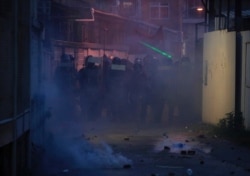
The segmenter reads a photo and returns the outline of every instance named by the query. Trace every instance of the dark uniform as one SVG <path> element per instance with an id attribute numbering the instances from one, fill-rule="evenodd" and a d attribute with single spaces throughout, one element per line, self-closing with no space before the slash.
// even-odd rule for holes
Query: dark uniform
<path id="1" fill-rule="evenodd" d="M 110 75 L 111 59 L 110 59 L 105 55 L 104 54 L 103 59 L 101 73 L 101 77 L 100 94 L 100 99 L 101 113 L 102 117 L 106 117 L 110 116 L 110 111 L 111 107 L 109 99 L 110 98 L 109 95 L 111 90 L 110 89 L 109 82 L 110 84 Z"/>
<path id="2" fill-rule="evenodd" d="M 80 88 L 80 96 L 81 108 L 84 115 L 86 115 L 88 120 L 95 120 L 100 114 L 99 98 L 100 96 L 100 69 L 99 67 L 95 65 L 95 63 L 90 61 L 91 57 L 93 56 L 88 56 L 85 60 L 85 65 L 87 66 L 79 70 L 78 77 Z"/>
<path id="3" fill-rule="evenodd" d="M 121 59 L 117 57 L 115 57 L 112 61 L 112 63 L 109 75 L 109 91 L 110 89 L 109 97 L 110 105 L 111 103 L 112 120 L 116 121 L 120 121 L 123 115 L 124 107 L 125 102 L 127 101 L 126 92 L 125 79 L 126 69 L 126 65 L 122 64 Z"/>
<path id="4" fill-rule="evenodd" d="M 158 93 L 156 87 L 156 81 L 157 67 L 158 63 L 156 59 L 154 59 L 152 55 L 147 55 L 143 60 L 143 65 L 144 73 L 146 78 L 145 95 L 144 101 L 142 105 L 142 116 L 147 116 L 147 111 L 148 107 L 151 107 L 153 119 L 154 121 L 158 121 L 157 112 L 156 112 L 158 107 L 157 106 L 156 104 L 158 100 Z"/>
<path id="5" fill-rule="evenodd" d="M 138 124 L 139 123 L 141 123 L 145 122 L 146 114 L 146 109 L 142 109 L 147 107 L 145 107 L 146 95 L 146 77 L 144 73 L 141 60 L 137 59 L 136 59 L 134 63 L 133 71 L 130 78 L 129 89 L 129 97 L 131 105 L 131 115 L 133 119 L 137 119 Z"/>
<path id="6" fill-rule="evenodd" d="M 158 68 L 158 77 L 157 75 L 159 82 L 159 91 L 161 95 L 161 101 L 159 102 L 163 103 L 159 106 L 159 114 L 162 118 L 163 116 L 163 115 L 167 115 L 168 116 L 163 118 L 168 118 L 168 123 L 172 123 L 173 119 L 175 115 L 175 110 L 174 112 L 176 105 L 175 101 L 176 99 L 176 83 L 175 85 L 176 79 L 175 81 L 176 78 L 174 70 L 174 66 L 172 60 L 166 58 L 162 58 L 162 60 L 160 65 Z M 165 107 L 167 104 L 167 114 L 164 114 Z"/>

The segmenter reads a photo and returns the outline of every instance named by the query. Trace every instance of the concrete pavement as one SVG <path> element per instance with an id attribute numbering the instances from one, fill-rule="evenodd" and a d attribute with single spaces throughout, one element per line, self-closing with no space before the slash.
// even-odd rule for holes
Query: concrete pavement
<path id="1" fill-rule="evenodd" d="M 169 176 L 184 176 L 188 174 L 198 176 L 224 176 L 229 175 L 245 176 L 250 175 L 250 149 L 218 137 L 209 135 L 205 131 L 199 130 L 195 130 L 188 126 L 174 126 L 170 127 L 164 124 L 158 125 L 149 124 L 140 126 L 134 124 L 122 123 L 113 123 L 102 121 L 104 122 L 91 122 L 83 124 L 81 134 L 74 134 L 68 138 L 74 138 L 74 142 L 62 141 L 56 146 L 64 149 L 71 148 L 71 150 L 64 150 L 56 155 L 54 154 L 59 150 L 54 150 L 52 145 L 50 149 L 54 151 L 44 155 L 44 163 L 40 170 L 44 170 L 43 175 L 59 176 L 63 175 L 74 176 L 82 175 L 95 176 L 114 176 Z"/>

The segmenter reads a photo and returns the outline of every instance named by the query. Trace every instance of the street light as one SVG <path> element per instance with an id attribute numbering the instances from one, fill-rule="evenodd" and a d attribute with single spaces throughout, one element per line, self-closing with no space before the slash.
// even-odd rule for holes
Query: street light
<path id="1" fill-rule="evenodd" d="M 199 12 L 202 12 L 204 9 L 202 7 L 198 7 L 195 9 Z"/>

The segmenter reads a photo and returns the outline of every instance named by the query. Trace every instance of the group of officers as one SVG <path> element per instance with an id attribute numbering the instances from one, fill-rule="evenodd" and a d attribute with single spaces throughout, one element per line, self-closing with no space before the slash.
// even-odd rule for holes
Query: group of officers
<path id="1" fill-rule="evenodd" d="M 174 62 L 170 59 L 165 57 L 156 59 L 152 55 L 148 55 L 143 58 L 136 58 L 133 63 L 126 59 L 115 57 L 111 59 L 104 55 L 100 58 L 89 56 L 85 58 L 84 66 L 78 71 L 72 67 L 68 67 L 68 63 L 74 63 L 74 57 L 66 57 L 64 54 L 61 59 L 62 65 L 56 69 L 55 75 L 56 83 L 63 94 L 73 95 L 74 98 L 77 97 L 79 101 L 77 102 L 81 110 L 81 116 L 88 121 L 96 120 L 104 116 L 111 121 L 120 122 L 134 121 L 142 124 L 149 120 L 154 123 L 161 123 L 164 118 L 170 123 L 176 120 L 192 115 L 192 76 L 192 66 L 188 58 L 184 58 L 179 62 Z M 66 66 L 62 66 L 64 62 Z"/>

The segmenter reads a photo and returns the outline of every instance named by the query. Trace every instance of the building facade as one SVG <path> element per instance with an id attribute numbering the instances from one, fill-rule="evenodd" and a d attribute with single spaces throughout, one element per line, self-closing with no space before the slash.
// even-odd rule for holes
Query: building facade
<path id="1" fill-rule="evenodd" d="M 233 113 L 235 116 L 234 123 L 238 123 L 240 112 L 244 120 L 244 125 L 249 131 L 250 127 L 250 113 L 249 109 L 250 101 L 249 77 L 250 63 L 249 45 L 250 39 L 250 26 L 249 28 L 250 13 L 249 15 L 250 5 L 249 1 L 229 1 L 223 0 L 217 1 L 211 0 L 207 2 L 207 15 L 208 19 L 207 21 L 208 31 L 205 35 L 204 43 L 203 66 L 203 100 L 202 117 L 204 122 L 215 124 L 219 123 L 220 119 L 226 118 L 226 113 Z"/>
<path id="2" fill-rule="evenodd" d="M 160 0 L 156 1 L 150 0 L 122 0 L 84 1 L 75 0 L 71 2 L 63 0 L 52 0 L 52 9 L 51 26 L 54 46 L 53 50 L 55 51 L 53 57 L 55 64 L 59 61 L 60 55 L 65 52 L 76 57 L 76 65 L 77 69 L 81 67 L 84 59 L 87 55 L 91 55 L 99 57 L 105 54 L 111 57 L 115 55 L 122 58 L 126 58 L 132 60 L 136 57 L 142 57 L 147 53 L 153 53 L 158 57 L 162 57 L 159 53 L 155 53 L 151 50 L 140 43 L 145 42 L 159 49 L 172 55 L 174 60 L 177 61 L 184 56 L 189 56 L 194 59 L 196 37 L 200 30 L 196 32 L 197 24 L 204 21 L 202 13 L 195 14 L 196 7 L 200 7 L 202 3 L 196 3 L 200 1 L 168 0 Z M 74 15 L 71 14 L 74 10 Z M 200 33 L 199 37 L 203 36 Z"/>
<path id="3" fill-rule="evenodd" d="M 30 174 L 31 164 L 32 146 L 37 145 L 43 145 L 43 139 L 44 115 L 45 110 L 44 97 L 42 93 L 42 80 L 43 76 L 42 72 L 44 68 L 42 64 L 43 62 L 43 43 L 42 36 L 44 23 L 38 15 L 45 15 L 45 13 L 39 13 L 40 10 L 46 10 L 45 6 L 48 1 L 36 1 L 32 0 L 18 1 L 12 1 L 0 0 L 0 6 L 1 10 L 0 17 L 0 42 L 1 50 L 0 54 L 1 58 L 0 65 L 1 74 L 0 81 L 0 159 L 0 175 L 12 176 L 21 175 L 26 175 Z"/>
<path id="4" fill-rule="evenodd" d="M 1 90 L 0 99 L 0 175 L 16 175 L 26 173 L 31 167 L 32 146 L 43 146 L 44 142 L 44 128 L 47 112 L 46 98 L 44 94 L 44 87 L 49 79 L 53 81 L 54 71 L 60 60 L 61 55 L 64 53 L 71 55 L 76 59 L 74 63 L 77 70 L 81 68 L 84 62 L 84 58 L 89 55 L 101 57 L 105 54 L 110 57 L 115 56 L 132 60 L 137 57 L 143 57 L 147 54 L 152 54 L 158 57 L 167 57 L 149 48 L 149 45 L 169 54 L 173 60 L 177 61 L 185 55 L 193 57 L 192 54 L 195 49 L 194 36 L 199 33 L 192 32 L 196 25 L 201 22 L 202 16 L 195 16 L 190 8 L 198 6 L 197 1 L 179 0 L 87 0 L 36 0 L 14 1 L 0 0 L 0 37 L 1 55 L 0 66 L 1 73 L 0 82 Z M 187 47 L 185 51 L 185 42 Z"/>

